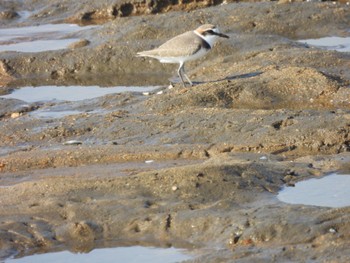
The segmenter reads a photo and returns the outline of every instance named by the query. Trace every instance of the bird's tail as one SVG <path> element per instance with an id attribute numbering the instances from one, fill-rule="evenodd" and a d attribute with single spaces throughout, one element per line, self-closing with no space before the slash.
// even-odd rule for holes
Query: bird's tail
<path id="1" fill-rule="evenodd" d="M 137 55 L 135 56 L 140 57 L 156 57 L 152 54 L 152 50 L 147 50 L 149 51 L 145 51 L 137 52 Z"/>

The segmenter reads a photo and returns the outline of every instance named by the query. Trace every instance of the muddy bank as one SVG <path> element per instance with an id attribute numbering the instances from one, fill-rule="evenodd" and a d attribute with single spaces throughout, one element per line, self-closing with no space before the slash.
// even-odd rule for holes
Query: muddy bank
<path id="1" fill-rule="evenodd" d="M 62 37 L 81 39 L 63 50 L 32 53 L 0 52 L 0 95 L 6 94 L 24 86 L 61 85 L 92 85 L 105 86 L 162 84 L 162 88 L 153 92 L 125 92 L 77 101 L 70 100 L 30 101 L 0 98 L 0 260 L 15 255 L 19 256 L 63 250 L 86 253 L 97 247 L 132 245 L 177 246 L 195 250 L 199 262 L 280 262 L 289 261 L 348 262 L 350 207 L 334 208 L 286 204 L 277 200 L 276 195 L 283 186 L 293 187 L 295 182 L 337 171 L 350 173 L 350 53 L 309 46 L 296 40 L 332 35 L 349 36 L 350 6 L 337 3 L 233 3 L 217 1 L 161 1 L 113 1 L 85 2 L 28 1 L 21 7 L 16 1 L 0 3 L 0 23 L 6 27 L 65 22 L 100 22 L 98 26 L 67 33 Z M 153 60 L 134 57 L 136 52 L 154 47 L 175 35 L 207 22 L 217 24 L 231 38 L 217 44 L 205 58 L 188 64 L 187 69 L 196 86 L 183 88 L 174 77 L 177 65 L 165 65 Z"/>
<path id="2" fill-rule="evenodd" d="M 70 140 L 79 140 L 88 151 L 75 149 L 83 154 L 79 159 L 88 163 L 90 150 L 93 154 L 101 146 L 106 145 L 108 150 L 101 150 L 102 156 L 108 156 L 120 147 L 122 151 L 134 146 L 157 148 L 165 144 L 169 150 L 172 146 L 188 144 L 190 148 L 198 145 L 208 152 L 233 151 L 262 152 L 300 156 L 311 154 L 331 154 L 349 151 L 349 136 L 350 124 L 349 105 L 350 91 L 345 81 L 330 77 L 308 68 L 269 69 L 264 73 L 251 77 L 200 84 L 190 88 L 177 87 L 164 90 L 159 94 L 148 96 L 134 93 L 114 94 L 94 99 L 72 102 L 27 103 L 14 100 L 6 100 L 7 106 L 2 110 L 1 146 L 10 150 L 19 146 L 30 149 L 31 152 L 43 151 L 48 145 L 58 147 L 59 153 L 64 143 Z M 41 110 L 48 112 L 58 110 L 79 112 L 65 117 L 43 118 L 35 113 Z M 3 156 L 7 163 L 16 162 L 16 157 L 26 161 L 27 157 Z M 34 166 L 39 163 L 35 155 L 28 156 Z M 59 154 L 49 148 L 48 151 L 58 158 Z M 298 88 L 305 85 L 304 89 Z M 289 75 L 285 72 L 294 73 Z"/>
<path id="3" fill-rule="evenodd" d="M 182 247 L 202 247 L 209 243 L 211 248 L 220 247 L 219 251 L 210 249 L 201 259 L 205 262 L 220 260 L 229 262 L 233 259 L 246 260 L 262 260 L 269 261 L 273 256 L 277 261 L 291 258 L 295 260 L 316 260 L 325 261 L 334 259 L 334 253 L 338 255 L 339 262 L 345 262 L 348 257 L 346 251 L 349 244 L 349 208 L 334 209 L 282 204 L 273 197 L 283 184 L 294 182 L 308 176 L 313 176 L 330 169 L 338 169 L 350 160 L 348 154 L 337 159 L 328 157 L 309 160 L 284 161 L 281 157 L 257 154 L 222 154 L 217 158 L 211 158 L 207 161 L 195 164 L 187 164 L 182 161 L 174 161 L 163 164 L 157 161 L 146 168 L 144 163 L 132 163 L 121 165 L 93 166 L 74 168 L 36 170 L 30 173 L 16 172 L 17 180 L 23 182 L 1 187 L 2 247 L 2 256 L 11 253 L 12 248 L 19 251 L 40 252 L 47 251 L 59 246 L 77 252 L 87 252 L 103 241 L 105 245 L 116 240 L 148 244 L 159 242 Z M 9 174 L 3 173 L 1 177 L 3 182 Z M 335 234 L 329 229 L 337 229 Z M 162 164 L 169 167 L 161 169 Z"/>
<path id="4" fill-rule="evenodd" d="M 64 21 L 68 22 L 85 24 L 88 23 L 103 23 L 122 17 L 166 13 L 172 11 L 189 11 L 222 4 L 234 1 L 209 0 L 205 1 L 144 1 L 136 0 L 130 1 L 122 0 L 88 1 L 71 3 L 66 1 L 47 0 L 49 1 L 27 1 L 19 5 L 15 2 L 5 2 L 0 5 L 0 21 L 13 22 L 13 20 L 19 20 L 24 17 L 27 19 L 21 23 L 27 23 L 30 21 L 36 21 L 48 23 L 51 22 L 60 22 Z M 28 12 L 23 12 L 24 9 Z"/>
<path id="5" fill-rule="evenodd" d="M 84 47 L 53 52 L 46 52 L 35 54 L 25 54 L 7 53 L 1 54 L 1 60 L 5 67 L 8 75 L 35 81 L 66 84 L 90 80 L 96 84 L 97 80 L 104 79 L 110 85 L 168 84 L 167 80 L 175 72 L 174 65 L 164 65 L 153 60 L 136 58 L 135 54 L 139 51 L 151 48 L 160 44 L 174 35 L 196 28 L 198 24 L 210 22 L 219 25 L 223 31 L 231 36 L 230 40 L 222 41 L 206 58 L 189 64 L 187 68 L 192 75 L 200 80 L 210 80 L 261 71 L 267 66 L 299 66 L 304 67 L 311 66 L 319 70 L 327 69 L 349 79 L 349 55 L 311 49 L 304 45 L 290 40 L 294 39 L 313 38 L 330 35 L 346 35 L 350 21 L 347 5 L 326 3 L 297 3 L 293 4 L 259 3 L 259 9 L 256 4 L 246 3 L 223 5 L 191 11 L 190 13 L 178 12 L 172 12 L 155 16 L 139 16 L 118 18 L 97 28 L 83 31 L 69 36 L 89 40 L 89 45 Z M 136 79 L 137 72 L 141 73 Z"/>

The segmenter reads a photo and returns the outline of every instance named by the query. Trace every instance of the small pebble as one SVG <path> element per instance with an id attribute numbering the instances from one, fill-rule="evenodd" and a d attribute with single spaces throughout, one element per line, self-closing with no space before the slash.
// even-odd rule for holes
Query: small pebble
<path id="1" fill-rule="evenodd" d="M 334 234 L 335 233 L 337 232 L 336 229 L 332 228 L 331 229 L 330 227 L 329 232 Z"/>
<path id="2" fill-rule="evenodd" d="M 70 140 L 63 143 L 65 145 L 80 145 L 84 142 L 76 140 L 75 140 Z"/>
<path id="3" fill-rule="evenodd" d="M 178 190 L 178 187 L 176 186 L 172 186 L 172 191 L 174 191 Z"/>
<path id="4" fill-rule="evenodd" d="M 142 94 L 145 96 L 149 96 L 150 94 L 150 92 L 143 92 Z"/>
<path id="5" fill-rule="evenodd" d="M 163 91 L 160 91 L 156 93 L 156 94 L 160 95 L 163 94 Z"/>
<path id="6" fill-rule="evenodd" d="M 81 39 L 81 40 L 75 42 L 69 45 L 68 48 L 72 49 L 84 47 L 90 44 L 90 41 L 85 39 Z"/>
<path id="7" fill-rule="evenodd" d="M 153 160 L 146 160 L 145 162 L 146 164 L 153 163 L 155 161 Z"/>
<path id="8" fill-rule="evenodd" d="M 11 114 L 11 118 L 18 118 L 21 114 L 19 112 L 15 112 Z"/>

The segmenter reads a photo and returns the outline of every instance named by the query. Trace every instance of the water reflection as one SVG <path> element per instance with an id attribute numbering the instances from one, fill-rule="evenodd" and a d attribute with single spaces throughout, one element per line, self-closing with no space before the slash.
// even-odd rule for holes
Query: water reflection
<path id="1" fill-rule="evenodd" d="M 5 51 L 27 52 L 35 52 L 50 51 L 64 49 L 68 47 L 70 45 L 80 40 L 81 39 L 73 38 L 72 39 L 68 39 L 48 40 L 41 40 L 11 44 L 7 45 L 0 45 L 0 52 Z"/>
<path id="2" fill-rule="evenodd" d="M 327 37 L 316 39 L 312 39 L 300 40 L 298 41 L 312 46 L 323 48 L 330 50 L 335 50 L 341 52 L 350 52 L 350 37 L 338 37 L 332 36 L 334 37 Z"/>
<path id="3" fill-rule="evenodd" d="M 157 248 L 137 246 L 133 246 L 129 247 L 120 247 L 96 249 L 86 254 L 78 253 L 77 254 L 66 251 L 42 254 L 37 254 L 20 258 L 14 258 L 5 260 L 5 263 L 31 263 L 48 262 L 52 263 L 73 262 L 95 263 L 99 262 L 108 263 L 141 263 L 168 263 L 179 262 L 190 259 L 191 257 L 185 254 L 183 249 L 169 248 Z"/>
<path id="4" fill-rule="evenodd" d="M 341 207 L 350 206 L 350 174 L 332 174 L 321 178 L 311 179 L 299 182 L 293 187 L 288 187 L 283 189 L 278 195 L 279 200 L 287 203 L 296 204 L 313 205 L 317 206 L 332 207 Z"/>
<path id="5" fill-rule="evenodd" d="M 160 86 L 121 86 L 105 88 L 97 86 L 41 86 L 39 87 L 25 87 L 16 89 L 10 94 L 5 95 L 0 97 L 5 98 L 9 98 L 16 99 L 28 102 L 49 101 L 78 101 L 82 100 L 95 98 L 114 93 L 131 92 L 148 92 L 155 91 L 161 88 Z"/>
<path id="6" fill-rule="evenodd" d="M 93 28 L 93 26 L 84 27 L 84 28 L 74 24 L 46 24 L 46 25 L 12 28 L 8 28 L 0 29 L 0 52 L 6 51 L 29 52 L 40 52 L 45 51 L 62 49 L 66 48 L 73 43 L 79 41 L 79 38 L 73 38 L 68 36 L 68 34 L 88 29 Z"/>

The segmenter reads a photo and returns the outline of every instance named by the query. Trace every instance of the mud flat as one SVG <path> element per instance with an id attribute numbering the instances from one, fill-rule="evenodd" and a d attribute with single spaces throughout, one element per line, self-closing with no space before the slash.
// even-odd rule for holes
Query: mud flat
<path id="1" fill-rule="evenodd" d="M 186 248 L 195 256 L 187 262 L 348 262 L 350 258 L 350 207 L 325 207 L 281 202 L 276 196 L 283 187 L 293 187 L 297 182 L 334 173 L 350 173 L 350 53 L 324 41 L 321 46 L 304 40 L 331 37 L 348 39 L 350 32 L 350 6 L 343 2 L 301 2 L 295 3 L 273 2 L 239 3 L 205 1 L 160 5 L 161 1 L 152 1 L 147 5 L 142 1 L 100 1 L 96 4 L 46 1 L 5 2 L 0 4 L 0 25 L 4 28 L 62 23 L 99 24 L 72 32 L 51 32 L 53 39 L 78 39 L 77 43 L 61 49 L 36 52 L 0 51 L 0 187 L 0 259 L 67 250 L 86 253 L 94 249 L 123 246 L 148 246 Z M 154 47 L 171 37 L 206 22 L 217 24 L 230 38 L 219 43 L 205 58 L 187 65 L 188 72 L 196 85 L 186 88 L 176 83 L 176 65 L 165 65 L 153 60 L 134 57 L 136 52 Z M 158 86 L 148 91 L 131 89 L 116 93 L 95 95 L 76 101 L 76 86 L 86 89 L 86 95 L 91 87 Z M 33 95 L 44 87 L 52 87 L 52 92 L 64 85 L 64 99 L 20 99 L 7 96 L 31 87 Z M 32 38 L 10 40 L 11 44 L 38 40 L 39 34 Z M 67 87 L 72 87 L 70 96 Z"/>

